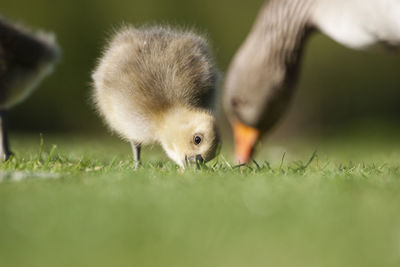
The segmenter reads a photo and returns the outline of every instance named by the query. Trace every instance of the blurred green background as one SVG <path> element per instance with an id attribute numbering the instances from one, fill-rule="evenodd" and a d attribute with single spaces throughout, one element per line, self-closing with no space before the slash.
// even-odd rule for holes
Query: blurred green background
<path id="1" fill-rule="evenodd" d="M 22 104 L 14 108 L 10 116 L 11 130 L 29 132 L 56 132 L 105 133 L 106 129 L 94 112 L 90 104 L 90 74 L 101 51 L 108 33 L 123 22 L 139 25 L 150 23 L 168 23 L 176 25 L 193 26 L 208 34 L 220 69 L 225 72 L 230 60 L 248 32 L 261 5 L 263 0 L 240 1 L 224 0 L 187 0 L 109 1 L 82 0 L 78 1 L 56 0 L 2 0 L 0 4 L 0 14 L 13 21 L 20 22 L 34 28 L 39 28 L 55 32 L 63 52 L 63 60 L 55 69 L 54 75 L 46 79 L 32 97 Z M 290 110 L 275 134 L 297 134 L 301 132 L 323 133 L 353 125 L 362 125 L 379 122 L 389 127 L 400 125 L 400 77 L 399 73 L 400 61 L 400 52 L 387 53 L 380 51 L 354 51 L 341 46 L 320 34 L 312 35 L 306 49 L 301 76 L 297 92 Z M 227 125 L 223 118 L 222 125 Z"/>
<path id="2" fill-rule="evenodd" d="M 226 164 L 216 169 L 180 173 L 158 148 L 146 150 L 143 154 L 146 167 L 134 173 L 131 168 L 130 147 L 116 139 L 92 135 L 107 135 L 107 130 L 90 105 L 90 75 L 108 35 L 113 28 L 125 22 L 141 25 L 151 23 L 166 23 L 195 27 L 208 34 L 220 69 L 225 72 L 233 55 L 246 36 L 263 1 L 201 0 L 96 1 L 92 0 L 0 0 L 0 15 L 31 27 L 54 31 L 63 50 L 63 60 L 27 101 L 12 110 L 10 116 L 11 130 L 18 133 L 11 135 L 11 145 L 17 157 L 0 166 L 0 241 L 0 266 L 267 266 L 399 266 L 400 258 L 400 193 L 399 167 L 400 151 L 398 139 L 400 131 L 400 52 L 352 51 L 319 34 L 312 35 L 307 45 L 298 88 L 290 110 L 273 135 L 284 138 L 259 152 L 257 160 L 263 166 L 260 170 L 256 166 L 233 168 L 224 160 L 232 155 L 232 146 L 226 146 L 217 161 Z M 39 146 L 39 133 L 44 133 L 45 146 Z M 222 116 L 221 125 L 227 130 L 227 124 Z M 8 178 L 24 179 L 16 184 Z M 374 139 L 359 137 L 363 135 L 373 135 Z M 312 154 L 316 147 L 319 154 Z"/>

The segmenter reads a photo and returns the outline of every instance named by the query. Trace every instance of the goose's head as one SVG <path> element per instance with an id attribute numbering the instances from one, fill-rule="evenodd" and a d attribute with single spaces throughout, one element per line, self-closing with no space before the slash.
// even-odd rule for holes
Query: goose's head
<path id="1" fill-rule="evenodd" d="M 246 44 L 236 55 L 230 66 L 226 76 L 223 101 L 224 107 L 233 129 L 235 145 L 235 155 L 237 163 L 247 163 L 251 158 L 255 144 L 267 132 L 268 132 L 281 116 L 285 110 L 289 101 L 293 86 L 294 76 L 289 67 L 283 62 L 274 62 L 272 54 L 264 54 L 256 47 Z"/>
<path id="2" fill-rule="evenodd" d="M 310 19 L 310 14 L 314 1 L 290 1 L 273 0 L 265 2 L 259 13 L 250 32 L 233 59 L 226 76 L 224 102 L 224 106 L 233 128 L 236 146 L 236 158 L 241 164 L 249 161 L 255 144 L 279 119 L 288 105 L 298 73 L 298 67 L 305 41 L 314 28 L 313 23 Z"/>
<path id="3" fill-rule="evenodd" d="M 159 138 L 162 146 L 170 158 L 176 162 L 179 166 L 184 167 L 186 165 L 198 162 L 207 162 L 215 157 L 219 141 L 219 137 L 214 116 L 208 112 L 195 110 L 175 110 L 166 117 L 164 125 L 159 133 Z"/>

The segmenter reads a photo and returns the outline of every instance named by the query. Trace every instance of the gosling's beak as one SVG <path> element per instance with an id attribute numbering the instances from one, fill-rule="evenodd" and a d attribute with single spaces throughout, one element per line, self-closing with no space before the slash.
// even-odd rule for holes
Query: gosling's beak
<path id="1" fill-rule="evenodd" d="M 260 135 L 259 130 L 236 121 L 233 124 L 233 128 L 235 144 L 235 155 L 236 161 L 240 164 L 247 163 L 252 155 L 254 146 Z"/>
<path id="2" fill-rule="evenodd" d="M 199 154 L 197 154 L 197 155 L 189 157 L 186 158 L 186 161 L 188 164 L 203 163 L 204 161 L 203 157 Z"/>

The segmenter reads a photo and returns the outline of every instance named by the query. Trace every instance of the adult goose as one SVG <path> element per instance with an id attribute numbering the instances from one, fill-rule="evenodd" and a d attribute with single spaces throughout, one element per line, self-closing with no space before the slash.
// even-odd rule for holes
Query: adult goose
<path id="1" fill-rule="evenodd" d="M 38 83 L 52 70 L 52 66 L 59 58 L 60 52 L 53 35 L 40 32 L 34 33 L 23 28 L 10 23 L 0 17 L 0 160 L 7 160 L 11 154 L 9 147 L 7 135 L 7 112 L 10 108 L 19 103 L 29 96 Z"/>
<path id="2" fill-rule="evenodd" d="M 254 144 L 275 124 L 287 107 L 295 85 L 302 53 L 305 42 L 312 32 L 318 30 L 330 37 L 341 44 L 354 49 L 362 49 L 378 43 L 382 43 L 388 46 L 398 46 L 400 42 L 400 0 L 272 0 L 264 4 L 247 38 L 234 57 L 228 70 L 225 83 L 224 106 L 233 127 L 236 151 L 236 160 L 242 163 L 248 162 L 252 154 Z"/>

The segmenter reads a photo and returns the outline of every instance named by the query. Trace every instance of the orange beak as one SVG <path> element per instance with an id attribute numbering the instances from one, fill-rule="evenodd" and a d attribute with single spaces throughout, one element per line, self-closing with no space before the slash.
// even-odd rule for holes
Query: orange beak
<path id="1" fill-rule="evenodd" d="M 254 146 L 258 139 L 260 134 L 258 129 L 253 128 L 236 121 L 233 124 L 233 128 L 235 144 L 235 156 L 236 160 L 239 164 L 246 163 L 249 161 L 252 155 Z"/>

